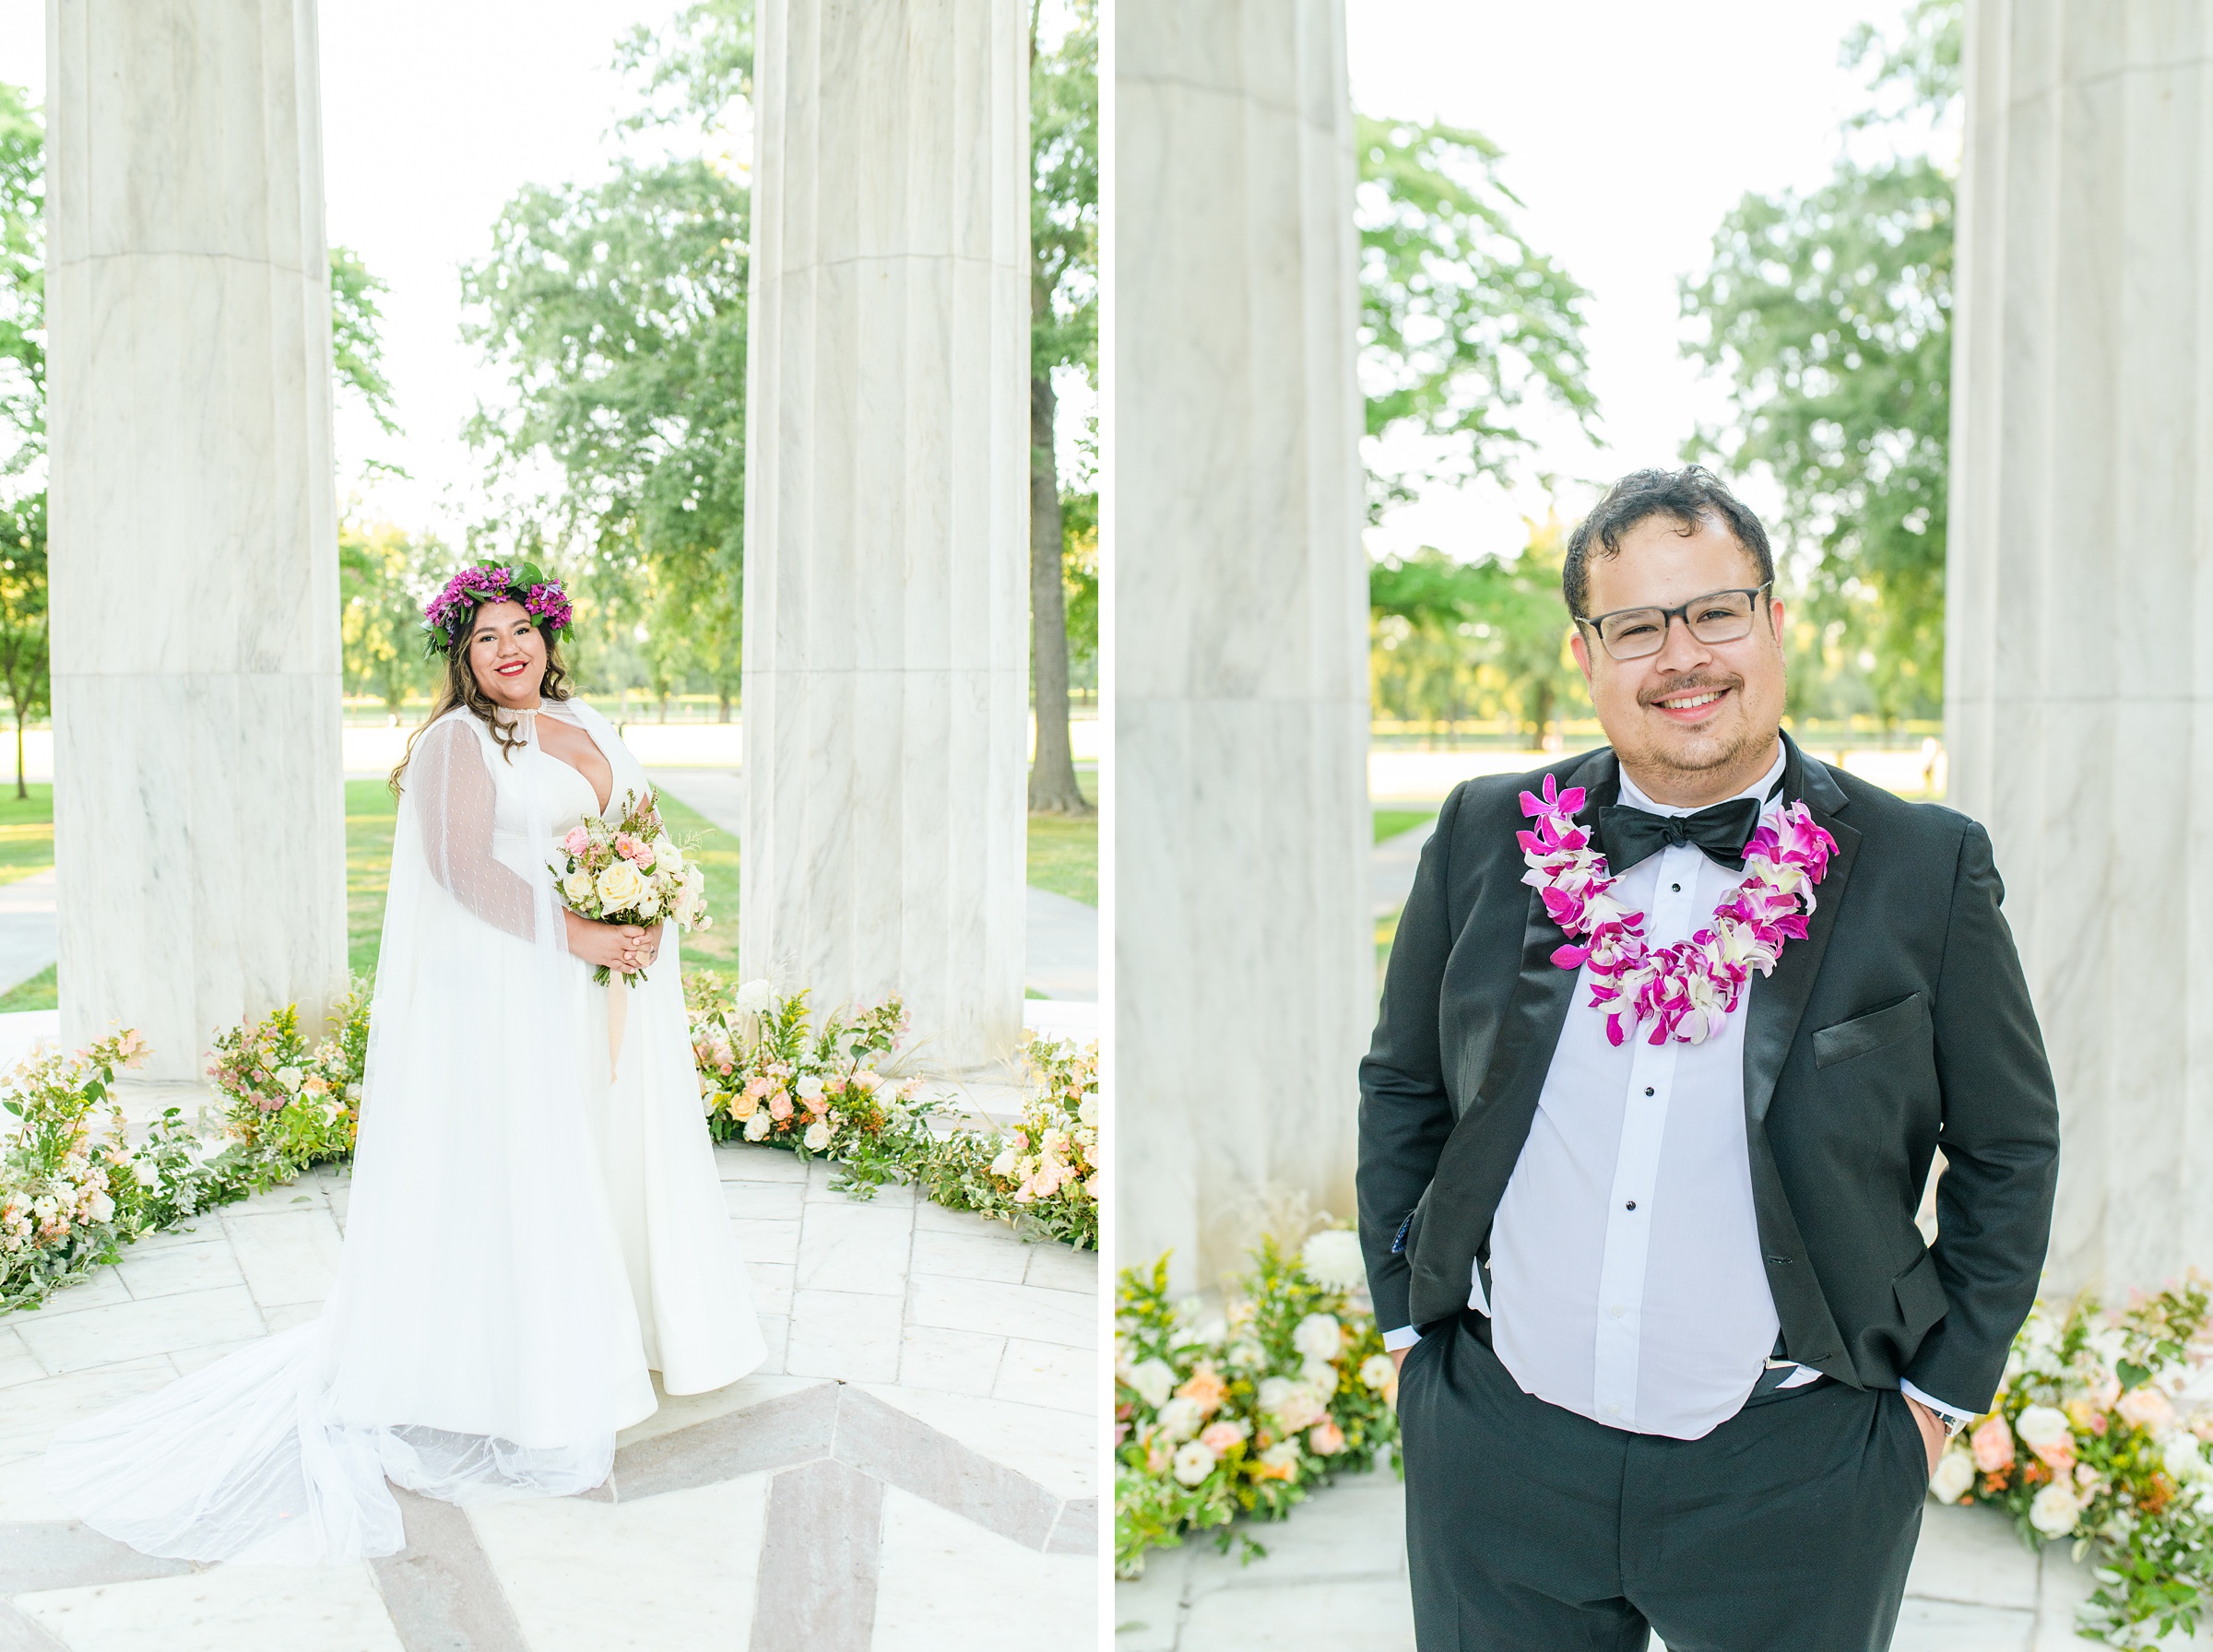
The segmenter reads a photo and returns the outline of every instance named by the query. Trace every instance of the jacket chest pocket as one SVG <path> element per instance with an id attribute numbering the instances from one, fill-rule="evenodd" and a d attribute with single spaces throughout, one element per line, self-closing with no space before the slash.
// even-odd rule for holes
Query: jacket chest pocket
<path id="1" fill-rule="evenodd" d="M 1891 1004 L 1817 1031 L 1812 1035 L 1815 1067 L 1827 1068 L 1866 1055 L 1906 1039 L 1928 1024 L 1929 1017 L 1925 997 L 1918 992 Z"/>

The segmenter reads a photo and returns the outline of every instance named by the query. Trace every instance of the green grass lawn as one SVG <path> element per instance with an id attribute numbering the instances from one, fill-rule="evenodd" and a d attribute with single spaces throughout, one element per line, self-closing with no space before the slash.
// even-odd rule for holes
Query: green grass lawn
<path id="1" fill-rule="evenodd" d="M 1028 817 L 1026 867 L 1026 881 L 1033 887 L 1047 890 L 1096 907 L 1098 903 L 1097 880 L 1097 819 L 1095 814 L 1080 819 L 1034 813 Z M 1095 808 L 1097 798 L 1096 771 L 1078 771 L 1078 785 L 1083 796 Z"/>
<path id="2" fill-rule="evenodd" d="M 1373 842 L 1378 843 L 1413 829 L 1435 817 L 1437 809 L 1379 808 L 1373 810 Z"/>
<path id="3" fill-rule="evenodd" d="M 373 971 L 379 948 L 397 807 L 385 781 L 377 779 L 345 783 L 348 952 L 349 968 L 361 975 Z M 684 955 L 709 967 L 728 971 L 737 964 L 740 854 L 737 839 L 673 796 L 663 795 L 663 816 L 680 841 L 692 843 L 693 856 L 705 870 L 711 926 L 683 938 Z M 1097 905 L 1096 817 L 1081 820 L 1034 815 L 1029 821 L 1028 881 Z M 0 884 L 32 875 L 53 865 L 51 786 L 39 784 L 27 800 L 0 796 Z M 55 970 L 51 968 L 0 996 L 0 1013 L 57 1007 Z M 1079 776 L 1086 798 L 1096 803 L 1096 774 Z"/>

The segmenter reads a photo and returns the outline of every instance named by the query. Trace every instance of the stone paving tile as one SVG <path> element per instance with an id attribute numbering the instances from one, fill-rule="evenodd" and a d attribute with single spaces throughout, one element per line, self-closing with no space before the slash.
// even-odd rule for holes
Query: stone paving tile
<path id="1" fill-rule="evenodd" d="M 795 1283 L 796 1268 L 794 1264 L 748 1260 L 746 1268 L 753 1305 L 757 1314 L 788 1315 Z"/>
<path id="2" fill-rule="evenodd" d="M 326 1207 L 226 1215 L 222 1223 L 255 1302 L 265 1307 L 323 1302 L 336 1283 L 341 1251 L 341 1235 Z"/>
<path id="3" fill-rule="evenodd" d="M 177 1370 L 167 1355 L 152 1355 L 77 1374 L 50 1377 L 11 1387 L 0 1410 L 0 1455 L 43 1451 L 54 1428 L 160 1387 L 174 1378 Z"/>
<path id="4" fill-rule="evenodd" d="M 870 1652 L 1035 1652 L 1037 1647 L 1085 1648 L 1096 1645 L 1096 1560 L 1091 1556 L 1043 1554 L 1022 1547 L 894 1487 L 884 1494 L 875 1621 Z"/>
<path id="5" fill-rule="evenodd" d="M 1009 1245 L 1002 1237 L 988 1234 L 947 1233 L 932 1229 L 920 1229 L 914 1235 L 911 1267 L 915 1273 L 943 1275 L 1007 1283 L 1023 1283 L 1031 1263 L 1026 1251 L 1039 1247 Z"/>
<path id="6" fill-rule="evenodd" d="M 220 1231 L 195 1242 L 142 1253 L 136 1245 L 126 1248 L 117 1271 L 131 1298 L 138 1300 L 245 1282 L 235 1251 Z"/>
<path id="7" fill-rule="evenodd" d="M 129 1302 L 132 1298 L 115 1266 L 100 1267 L 75 1281 L 52 1292 L 38 1307 L 15 1310 L 0 1316 L 0 1327 L 48 1322 L 59 1316 Z"/>
<path id="8" fill-rule="evenodd" d="M 470 1521 L 533 1652 L 664 1652 L 681 1647 L 743 1646 L 752 1618 L 757 1563 L 763 1539 L 769 1473 L 756 1473 L 714 1485 L 613 1504 L 570 1497 L 495 1504 L 470 1510 Z"/>
<path id="9" fill-rule="evenodd" d="M 77 1652 L 405 1652 L 364 1564 L 322 1568 L 226 1566 L 180 1576 L 15 1596 L 14 1607 Z"/>
<path id="10" fill-rule="evenodd" d="M 804 1184 L 809 1180 L 809 1166 L 787 1150 L 743 1143 L 720 1143 L 715 1149 L 718 1171 L 723 1179 Z"/>
<path id="11" fill-rule="evenodd" d="M 799 1221 L 756 1221 L 739 1218 L 733 1220 L 732 1226 L 740 1254 L 747 1261 L 774 1262 L 788 1264 L 797 1262 L 802 1225 Z"/>
<path id="12" fill-rule="evenodd" d="M 154 1298 L 145 1302 L 124 1301 L 50 1319 L 41 1315 L 18 1318 L 16 1329 L 36 1359 L 50 1371 L 65 1374 L 125 1360 L 254 1337 L 265 1331 L 261 1316 L 244 1286 L 231 1286 Z"/>
<path id="13" fill-rule="evenodd" d="M 1099 1253 L 1056 1243 L 1039 1243 L 1025 1245 L 1027 1268 L 1024 1282 L 1047 1288 L 1099 1293 L 1101 1287 L 1102 1273 Z"/>
<path id="14" fill-rule="evenodd" d="M 1101 1405 L 1098 1358 L 1092 1351 L 1012 1338 L 1006 1343 L 990 1391 L 996 1398 L 1076 1412 L 1087 1417 L 1098 1415 Z"/>
<path id="15" fill-rule="evenodd" d="M 937 1276 L 917 1276 L 907 1292 L 908 1317 L 912 1323 L 997 1335 L 1020 1336 L 1082 1348 L 1096 1347 L 1098 1305 L 1095 1296 L 1077 1292 Z"/>
<path id="16" fill-rule="evenodd" d="M 741 1180 L 726 1180 L 723 1185 L 727 1207 L 733 1217 L 760 1221 L 799 1221 L 805 1206 L 804 1186 L 796 1183 Z"/>
<path id="17" fill-rule="evenodd" d="M 761 1375 L 780 1375 L 785 1373 L 788 1348 L 789 1318 L 787 1315 L 756 1314 L 766 1350 L 763 1364 L 759 1369 Z"/>
<path id="18" fill-rule="evenodd" d="M 794 1375 L 838 1376 L 849 1381 L 889 1382 L 896 1379 L 900 1355 L 901 1300 L 895 1296 L 811 1290 L 802 1285 L 794 1291 L 788 1345 L 782 1368 Z"/>
<path id="19" fill-rule="evenodd" d="M 177 1351 L 170 1356 L 181 1375 L 186 1375 L 214 1363 L 229 1354 L 252 1346 L 262 1339 L 257 1337 L 231 1342 L 217 1343 L 199 1348 Z M 265 1311 L 264 1317 L 266 1322 L 273 1315 L 293 1312 L 288 1309 Z M 285 1328 L 271 1324 L 270 1332 Z"/>
<path id="20" fill-rule="evenodd" d="M 0 1389 L 42 1378 L 49 1375 L 31 1354 L 12 1326 L 0 1326 Z"/>
<path id="21" fill-rule="evenodd" d="M 917 1231 L 927 1230 L 945 1233 L 988 1235 L 1004 1240 L 1013 1238 L 1009 1225 L 969 1211 L 953 1210 L 927 1201 L 916 1206 L 916 1223 Z"/>
<path id="22" fill-rule="evenodd" d="M 1932 1600 L 2033 1611 L 2038 1605 L 2040 1560 L 2019 1539 L 2009 1520 L 1991 1516 L 1990 1512 L 1924 1505 L 1922 1530 L 1908 1579 L 1908 1595 Z"/>
<path id="23" fill-rule="evenodd" d="M 911 1211 L 846 1203 L 809 1204 L 800 1228 L 796 1284 L 800 1291 L 816 1290 L 900 1296 L 905 1290 L 913 1224 Z"/>
<path id="24" fill-rule="evenodd" d="M 991 1335 L 911 1325 L 905 1329 L 897 1377 L 900 1386 L 983 1397 L 991 1394 L 1007 1339 Z"/>
<path id="25" fill-rule="evenodd" d="M 988 1459 L 1018 1470 L 1062 1499 L 1099 1496 L 1100 1478 L 1095 1429 L 1090 1421 L 1056 1410 L 987 1398 L 924 1391 L 886 1385 L 864 1384 L 867 1394 L 954 1439 Z"/>
<path id="26" fill-rule="evenodd" d="M 1891 1646 L 1893 1652 L 2031 1652 L 2036 1626 L 2034 1611 L 1909 1598 L 1903 1604 Z"/>
<path id="27" fill-rule="evenodd" d="M 1193 1600 L 1182 1622 L 1176 1652 L 1247 1652 L 1255 1647 L 1328 1646 L 1341 1652 L 1414 1652 L 1411 1603 L 1403 1583 L 1395 1579 L 1360 1579 L 1275 1584 L 1267 1587 L 1220 1588 Z"/>
<path id="28" fill-rule="evenodd" d="M 41 1467 L 42 1451 L 21 1451 L 0 1456 L 0 1523 L 52 1521 L 60 1523 L 73 1518 L 69 1511 L 52 1497 L 45 1486 Z M 0 1649 L 9 1646 L 4 1635 L 0 1636 Z"/>

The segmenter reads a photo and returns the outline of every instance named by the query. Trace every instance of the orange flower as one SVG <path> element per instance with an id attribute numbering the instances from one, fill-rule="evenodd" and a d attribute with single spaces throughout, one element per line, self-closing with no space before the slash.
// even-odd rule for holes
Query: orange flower
<path id="1" fill-rule="evenodd" d="M 1191 1401 L 1197 1405 L 1202 1417 L 1211 1416 L 1220 1408 L 1227 1397 L 1228 1385 L 1209 1363 L 1201 1363 L 1188 1381 L 1175 1390 L 1176 1396 Z"/>

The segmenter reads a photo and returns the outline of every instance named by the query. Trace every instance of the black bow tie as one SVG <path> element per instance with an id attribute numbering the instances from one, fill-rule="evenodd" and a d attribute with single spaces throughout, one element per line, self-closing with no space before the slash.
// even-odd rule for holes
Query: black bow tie
<path id="1" fill-rule="evenodd" d="M 1663 816 L 1627 804 L 1603 807 L 1598 826 L 1611 872 L 1617 876 L 1664 847 L 1693 844 L 1717 863 L 1733 870 L 1742 869 L 1745 849 L 1760 819 L 1762 805 L 1757 798 L 1741 797 L 1710 807 L 1686 816 Z"/>

